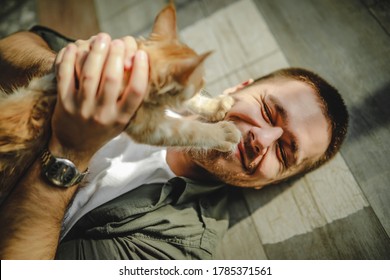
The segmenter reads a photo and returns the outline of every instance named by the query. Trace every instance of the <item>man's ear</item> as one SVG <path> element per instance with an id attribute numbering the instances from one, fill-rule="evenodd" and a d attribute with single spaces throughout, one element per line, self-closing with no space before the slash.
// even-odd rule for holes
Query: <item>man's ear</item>
<path id="1" fill-rule="evenodd" d="M 253 83 L 255 81 L 252 79 L 250 79 L 237 85 L 226 89 L 223 92 L 223 94 L 228 95 L 236 92 L 240 90 Z"/>

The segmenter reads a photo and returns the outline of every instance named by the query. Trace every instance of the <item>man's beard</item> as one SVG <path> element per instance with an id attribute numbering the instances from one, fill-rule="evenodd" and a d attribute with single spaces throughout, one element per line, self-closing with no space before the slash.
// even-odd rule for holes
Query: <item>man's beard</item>
<path id="1" fill-rule="evenodd" d="M 234 170 L 229 169 L 229 162 L 233 162 L 234 153 L 228 152 L 222 152 L 215 150 L 189 149 L 188 153 L 193 161 L 214 177 L 217 180 L 230 185 L 237 186 L 243 186 L 247 187 L 248 182 L 246 182 L 243 180 L 245 176 L 246 177 L 244 172 L 238 172 Z"/>

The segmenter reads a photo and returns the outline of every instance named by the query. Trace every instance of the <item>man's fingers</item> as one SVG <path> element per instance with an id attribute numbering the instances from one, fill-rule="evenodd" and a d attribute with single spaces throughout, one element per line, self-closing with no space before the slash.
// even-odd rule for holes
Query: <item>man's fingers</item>
<path id="1" fill-rule="evenodd" d="M 116 106 L 118 97 L 121 91 L 123 80 L 123 76 L 125 45 L 123 41 L 119 40 L 114 40 L 111 44 L 107 60 L 104 69 L 100 86 L 98 98 L 98 103 L 99 107 L 104 109 L 108 107 Z"/>
<path id="2" fill-rule="evenodd" d="M 82 107 L 81 112 L 85 116 L 89 115 L 93 112 L 96 95 L 98 91 L 99 83 L 109 48 L 110 42 L 110 38 L 108 34 L 101 33 L 97 36 L 96 40 L 92 43 L 91 50 L 87 56 L 85 62 L 81 71 L 80 79 L 79 92 L 77 98 L 78 104 Z"/>
<path id="3" fill-rule="evenodd" d="M 119 102 L 123 112 L 132 116 L 138 108 L 142 101 L 145 95 L 148 88 L 149 71 L 149 67 L 148 58 L 146 52 L 140 50 L 137 51 L 135 56 L 130 79 L 128 84 Z"/>
<path id="4" fill-rule="evenodd" d="M 149 76 L 149 68 L 148 57 L 145 51 L 140 50 L 138 51 L 137 51 L 135 55 L 133 68 L 129 83 L 129 87 L 133 93 L 137 95 L 141 95 L 143 97 L 147 89 Z"/>
<path id="5" fill-rule="evenodd" d="M 122 39 L 125 44 L 125 50 L 124 69 L 128 71 L 129 71 L 132 65 L 132 61 L 135 53 L 137 49 L 137 44 L 134 38 L 129 36 L 126 36 L 122 38 Z"/>
<path id="6" fill-rule="evenodd" d="M 81 73 L 81 69 L 82 69 L 88 54 L 91 48 L 92 44 L 96 38 L 98 36 L 92 36 L 90 39 L 86 40 L 77 40 L 75 43 L 75 44 L 78 48 L 77 56 L 76 61 L 76 65 L 75 70 L 76 68 L 76 73 L 77 77 L 80 77 Z"/>
<path id="7" fill-rule="evenodd" d="M 122 38 L 122 39 L 125 44 L 125 48 L 124 67 L 124 83 L 127 85 L 129 81 L 131 72 L 131 68 L 133 63 L 134 56 L 137 50 L 137 44 L 134 38 L 129 36 L 127 36 Z"/>
<path id="8" fill-rule="evenodd" d="M 55 59 L 55 64 L 54 62 L 55 68 L 55 73 L 57 73 L 61 62 L 62 62 L 63 57 L 66 47 L 65 47 L 61 49 L 57 55 Z"/>
<path id="9" fill-rule="evenodd" d="M 73 100 L 75 88 L 74 75 L 74 68 L 76 57 L 77 48 L 74 44 L 70 44 L 60 52 L 61 55 L 58 61 L 62 62 L 57 65 L 57 73 L 56 71 L 57 79 L 57 86 L 60 102 L 68 105 L 73 104 Z"/>

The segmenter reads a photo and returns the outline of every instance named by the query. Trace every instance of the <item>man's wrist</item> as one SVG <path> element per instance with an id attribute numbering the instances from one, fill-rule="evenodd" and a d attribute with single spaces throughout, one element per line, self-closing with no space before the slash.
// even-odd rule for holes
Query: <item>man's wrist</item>
<path id="1" fill-rule="evenodd" d="M 65 158 L 73 162 L 77 169 L 81 171 L 87 169 L 90 161 L 93 155 L 93 153 L 89 151 L 82 151 L 72 148 L 63 146 L 56 140 L 52 138 L 50 142 L 49 141 L 48 149 L 51 153 L 57 157 Z"/>

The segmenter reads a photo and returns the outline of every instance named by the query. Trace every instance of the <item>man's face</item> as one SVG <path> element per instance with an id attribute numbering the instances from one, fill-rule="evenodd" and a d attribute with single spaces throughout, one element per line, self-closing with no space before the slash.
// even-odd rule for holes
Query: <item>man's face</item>
<path id="1" fill-rule="evenodd" d="M 290 79 L 276 78 L 263 81 L 259 84 L 242 89 L 232 95 L 235 99 L 235 103 L 224 119 L 234 123 L 242 134 L 241 141 L 234 152 L 229 154 L 210 150 L 206 153 L 192 153 L 194 161 L 224 182 L 233 185 L 245 187 L 260 187 L 296 174 L 304 162 L 316 160 L 325 152 L 330 140 L 329 126 L 320 106 L 318 99 L 313 89 L 308 85 L 302 82 Z"/>

